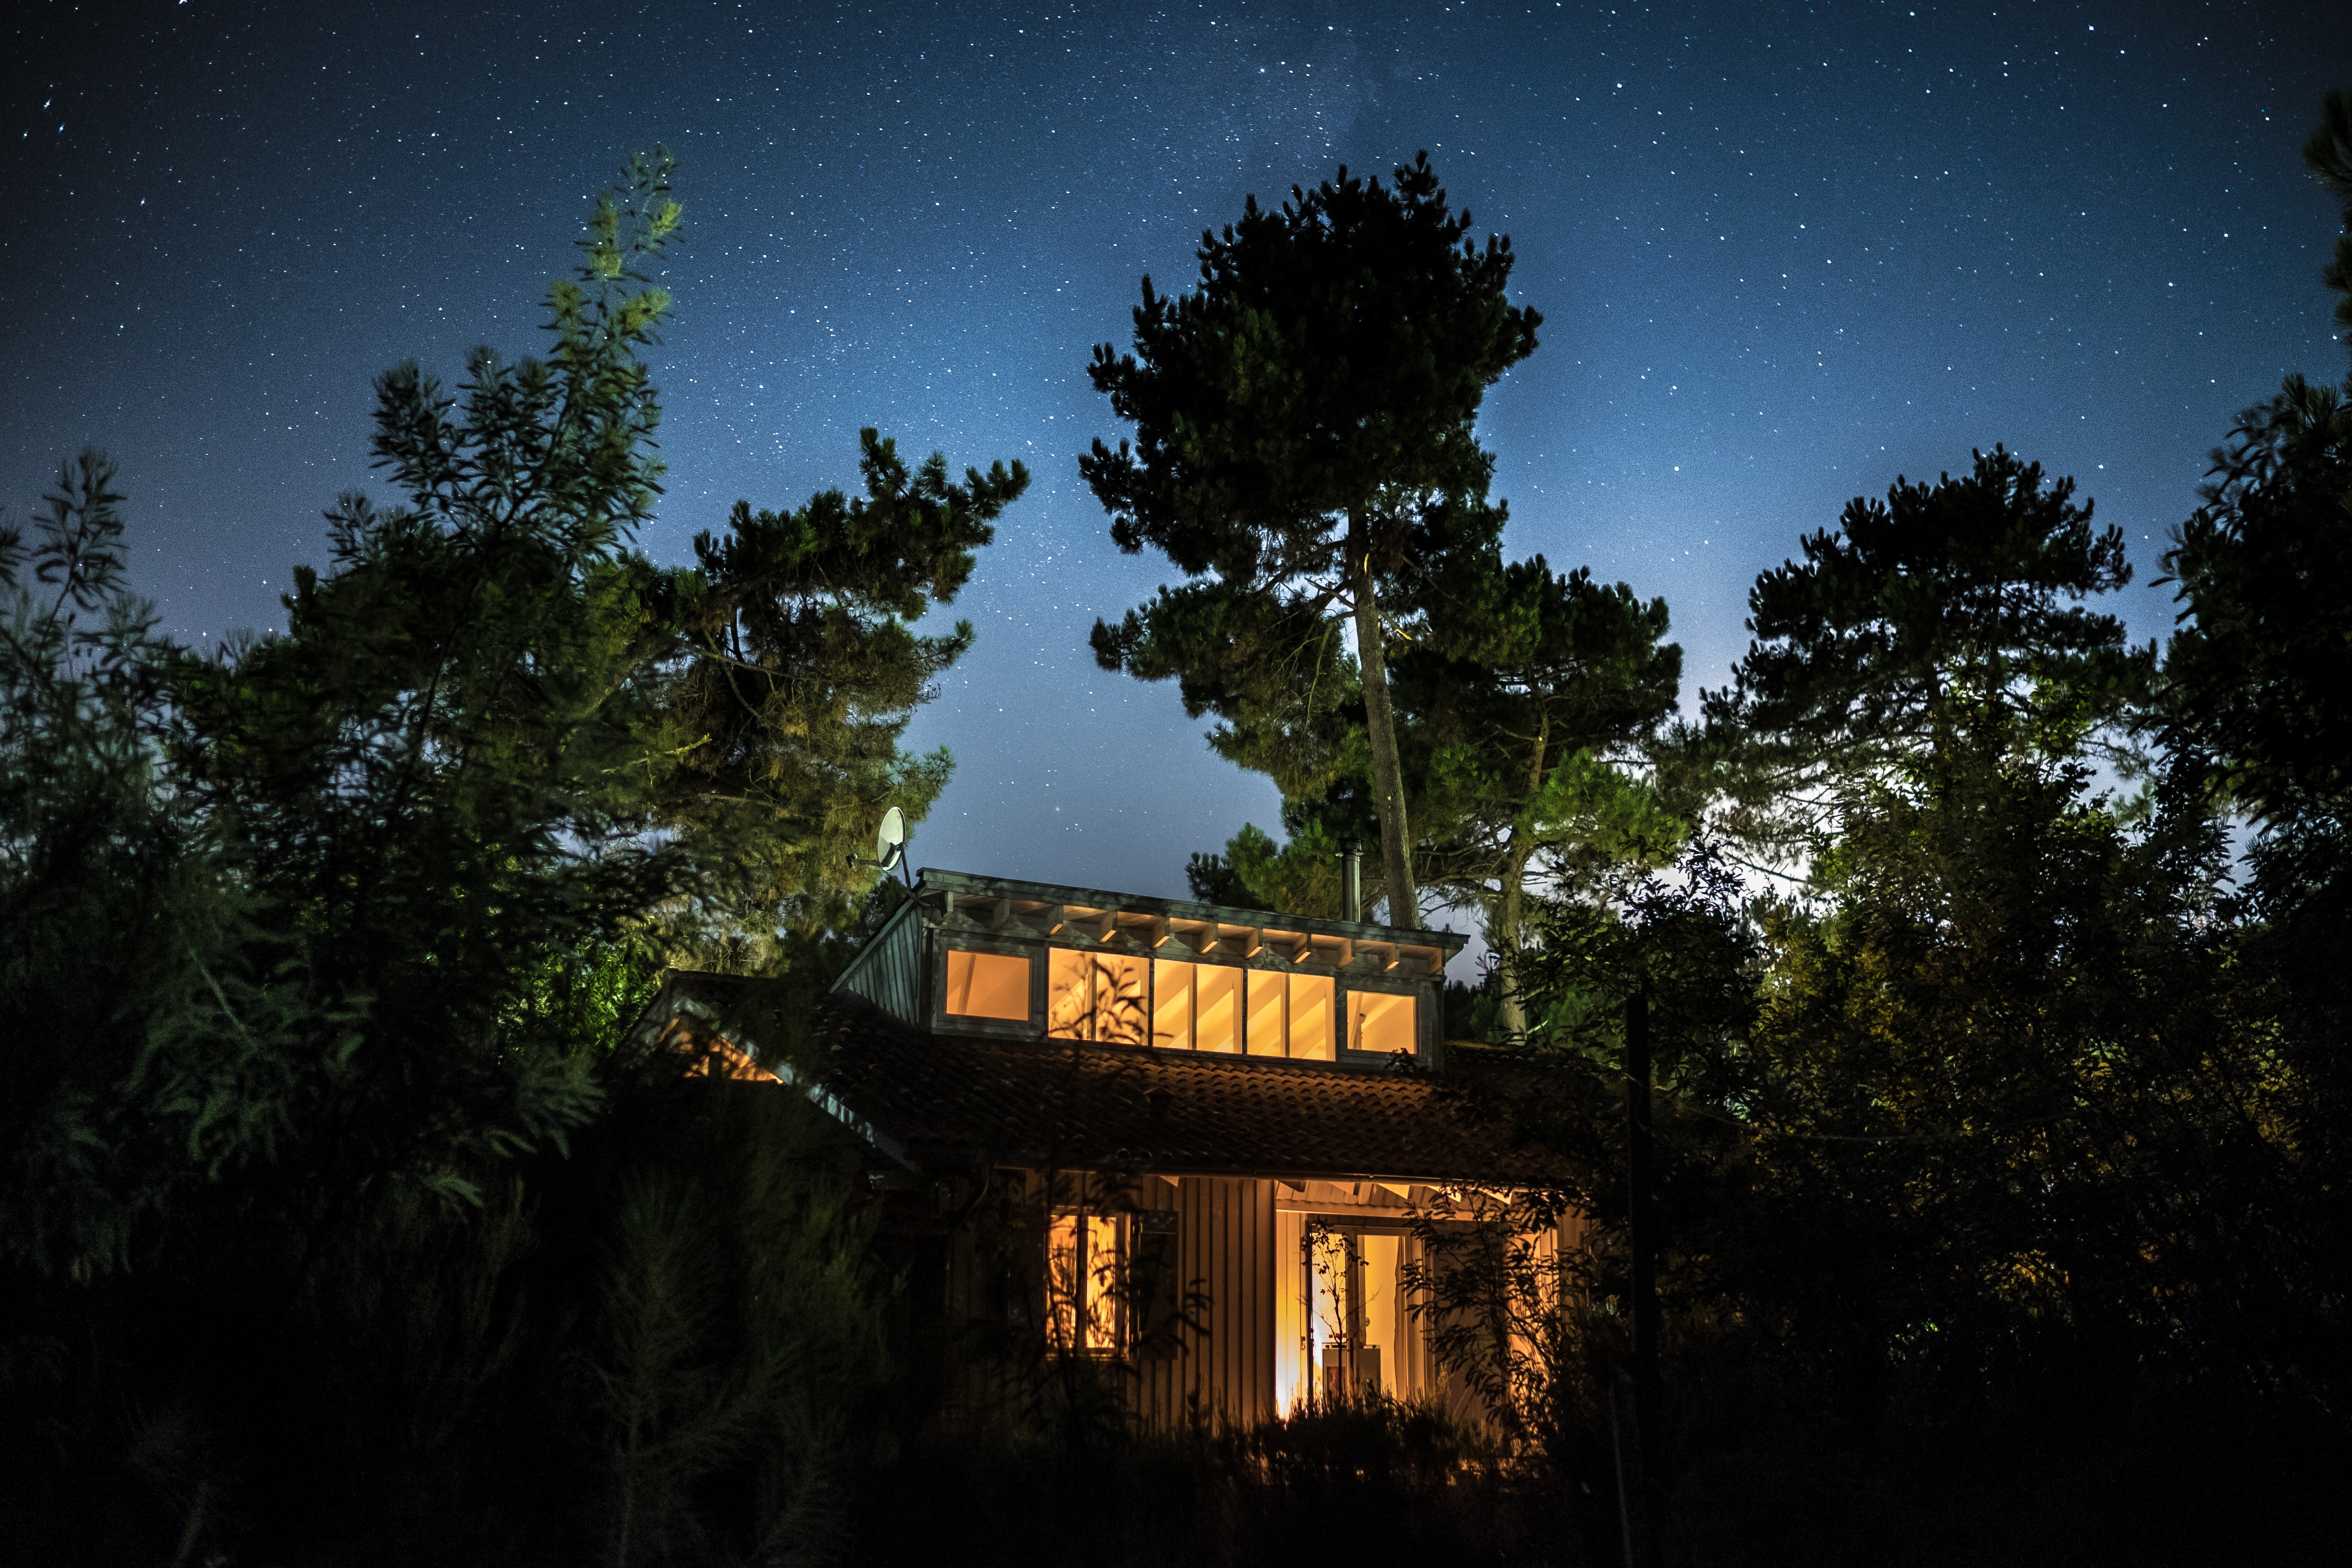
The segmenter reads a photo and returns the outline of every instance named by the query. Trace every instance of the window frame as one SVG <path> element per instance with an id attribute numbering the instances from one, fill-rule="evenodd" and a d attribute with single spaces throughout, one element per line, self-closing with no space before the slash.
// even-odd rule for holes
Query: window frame
<path id="1" fill-rule="evenodd" d="M 1114 1318 L 1105 1344 L 1089 1343 L 1088 1326 L 1093 1318 L 1084 1289 L 1070 1308 L 1074 1342 L 1059 1352 L 1087 1360 L 1115 1362 L 1126 1360 L 1135 1341 L 1130 1282 L 1136 1226 L 1131 1214 L 1074 1204 L 1048 1208 L 1044 1231 L 1044 1262 L 1045 1310 L 1049 1346 L 1058 1331 L 1053 1327 L 1061 1313 L 1055 1256 L 1056 1223 L 1074 1220 L 1076 1235 L 1083 1237 L 1090 1222 L 1106 1223 L 1110 1232 L 1111 1279 L 1104 1294 Z"/>
<path id="2" fill-rule="evenodd" d="M 1360 1069 L 1391 1066 L 1391 1054 L 1349 1048 L 1346 1029 L 1351 994 L 1360 993 L 1403 997 L 1413 1005 L 1415 1015 L 1411 1059 L 1430 1062 L 1434 1010 L 1433 986 L 1415 979 L 1358 975 L 1285 963 L 1224 960 L 1180 947 L 1174 954 L 1148 946 L 1119 954 L 1142 960 L 1146 985 L 1145 1037 L 1141 1045 L 1074 1040 L 1047 1035 L 1052 954 L 1064 952 L 1091 957 L 1106 950 L 1093 944 L 1045 942 L 972 931 L 940 931 L 931 947 L 928 989 L 932 1028 L 942 1033 L 1062 1045 L 1087 1044 L 1112 1048 L 1177 1051 L 1246 1061 Z M 1154 1043 L 1160 997 L 1160 967 L 1163 963 L 1233 972 L 1237 977 L 1235 1050 L 1202 1052 L 1197 1044 L 1163 1046 Z M 1258 1055 L 1248 1050 L 1247 1024 L 1250 975 L 1275 974 L 1287 980 L 1304 975 L 1331 983 L 1330 1056 L 1291 1055 L 1289 996 L 1284 1002 L 1284 1055 Z M 1030 972 L 1029 1016 L 1024 1020 L 988 1018 L 946 1011 L 947 952 L 957 949 L 1025 959 Z M 1187 1040 L 1198 1040 L 1197 998 L 1187 1013 Z"/>
<path id="3" fill-rule="evenodd" d="M 1129 1047 L 1150 1047 L 1157 1000 L 1155 954 L 1150 952 L 1118 952 L 1103 948 L 1047 943 L 1044 949 L 1045 996 L 1042 1027 L 1045 1038 L 1050 1041 L 1107 1045 Z M 1054 973 L 1055 956 L 1066 953 L 1084 962 L 1088 989 L 1085 1016 L 1089 1030 L 1100 1022 L 1101 1009 L 1095 992 L 1098 961 L 1105 959 L 1135 963 L 1142 969 L 1142 1038 L 1133 1041 L 1104 1040 L 1090 1035 L 1057 1035 L 1053 1032 Z"/>
<path id="4" fill-rule="evenodd" d="M 1355 1049 L 1346 1043 L 1349 997 L 1357 993 L 1405 996 L 1414 1005 L 1412 1059 L 1419 1063 L 1429 1059 L 1430 1007 L 1422 1005 L 1431 989 L 1411 980 L 1400 981 L 1341 976 L 1335 1002 L 1334 1037 L 1337 1043 L 1335 1059 L 1355 1067 L 1390 1065 L 1392 1053 Z"/>
<path id="5" fill-rule="evenodd" d="M 1043 1037 L 1046 988 L 1045 950 L 1034 943 L 982 934 L 941 932 L 931 955 L 929 992 L 933 1029 L 945 1032 L 1006 1038 Z M 1028 962 L 1030 976 L 1029 1016 L 1021 1020 L 987 1017 L 950 1012 L 946 1007 L 948 953 L 955 950 L 1021 958 Z"/>

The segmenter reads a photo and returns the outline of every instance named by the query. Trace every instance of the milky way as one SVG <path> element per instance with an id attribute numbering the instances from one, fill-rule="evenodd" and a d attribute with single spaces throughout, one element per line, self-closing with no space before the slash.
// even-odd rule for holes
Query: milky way
<path id="1" fill-rule="evenodd" d="M 2341 376 L 2318 273 L 2333 216 L 2295 156 L 2326 87 L 2352 84 L 2352 27 L 2339 5 L 1530 5 L 621 7 L 227 6 L 189 3 L 37 10 L 6 37 L 8 355 L 0 376 L 0 498 L 21 518 L 61 456 L 94 441 L 121 461 L 139 584 L 190 641 L 278 623 L 287 569 L 323 555 L 322 506 L 365 484 L 371 377 L 408 356 L 452 376 L 468 345 L 531 352 L 545 279 L 566 267 L 585 199 L 633 148 L 676 151 L 689 235 L 667 273 L 680 312 L 658 357 L 669 489 L 644 547 L 672 561 L 739 496 L 772 507 L 853 479 L 863 424 L 960 464 L 1020 457 L 1037 476 L 955 607 L 982 635 L 913 736 L 956 749 L 957 780 L 915 845 L 918 863 L 1179 894 L 1184 856 L 1274 812 L 1271 790 L 1210 757 L 1171 690 L 1100 674 L 1084 649 L 1087 627 L 1150 595 L 1164 563 L 1118 555 L 1074 465 L 1089 437 L 1118 433 L 1082 371 L 1093 342 L 1125 339 L 1140 275 L 1181 286 L 1201 228 L 1348 165 L 1379 173 L 1426 147 L 1455 201 L 1516 245 L 1515 297 L 1544 312 L 1543 347 L 1491 395 L 1481 428 L 1513 512 L 1509 544 L 1670 599 L 1696 696 L 1740 652 L 1746 586 L 1853 495 L 1966 464 L 1997 441 L 2078 482 L 2128 534 L 2141 577 L 2125 607 L 2143 637 L 2170 624 L 2155 560 L 2233 414 L 2293 370 Z"/>

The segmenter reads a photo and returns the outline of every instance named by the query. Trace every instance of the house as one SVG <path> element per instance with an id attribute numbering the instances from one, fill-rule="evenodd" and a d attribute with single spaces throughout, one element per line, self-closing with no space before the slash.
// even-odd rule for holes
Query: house
<path id="1" fill-rule="evenodd" d="M 1481 1048 L 1448 1045 L 1442 1029 L 1444 970 L 1465 937 L 928 869 L 817 1007 L 813 1039 L 790 1058 L 763 1046 L 742 1005 L 750 981 L 673 972 L 647 1019 L 646 1039 L 707 1052 L 727 1076 L 776 1081 L 803 1091 L 854 1137 L 870 1182 L 892 1194 L 894 1224 L 914 1248 L 913 1288 L 943 1331 L 1012 1324 L 1054 1352 L 1117 1363 L 1147 1426 L 1200 1413 L 1246 1425 L 1334 1391 L 1372 1389 L 1404 1398 L 1447 1390 L 1408 1295 L 1433 1229 L 1498 1190 L 1542 1183 L 1544 1163 L 1446 1093 Z"/>

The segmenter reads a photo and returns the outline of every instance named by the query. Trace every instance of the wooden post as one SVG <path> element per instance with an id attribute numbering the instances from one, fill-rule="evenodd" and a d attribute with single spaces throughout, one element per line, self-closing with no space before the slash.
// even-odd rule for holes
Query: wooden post
<path id="1" fill-rule="evenodd" d="M 1654 1180 L 1652 1110 L 1652 1068 L 1648 1001 L 1645 989 L 1627 1000 L 1625 1020 L 1625 1069 L 1628 1139 L 1628 1219 L 1632 1276 L 1633 1344 L 1631 1363 L 1636 1491 L 1646 1493 L 1646 1477 L 1654 1468 L 1658 1426 L 1659 1376 L 1657 1348 L 1659 1316 L 1655 1276 L 1656 1235 L 1651 1202 Z"/>

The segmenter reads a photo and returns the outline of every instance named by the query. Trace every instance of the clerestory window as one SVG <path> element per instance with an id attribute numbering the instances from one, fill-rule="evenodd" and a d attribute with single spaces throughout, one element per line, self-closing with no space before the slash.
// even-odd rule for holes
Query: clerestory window
<path id="1" fill-rule="evenodd" d="M 1026 1021 L 1031 1017 L 1030 994 L 1033 961 L 1024 956 L 950 947 L 946 953 L 945 1012 L 974 1018 Z"/>
<path id="2" fill-rule="evenodd" d="M 1331 1061 L 1343 1050 L 1380 1056 L 1418 1052 L 1416 998 L 1411 993 L 1357 989 L 1329 975 L 1154 957 L 1142 953 L 1055 947 L 1035 955 L 950 945 L 945 951 L 941 1010 L 952 1018 L 1033 1023 L 1032 987 L 1039 958 L 1045 964 L 1044 1032 L 1048 1038 L 1298 1060 Z"/>
<path id="3" fill-rule="evenodd" d="M 1299 1059 L 1332 1060 L 1334 980 L 1327 975 L 1295 974 L 1179 961 L 1154 962 L 1151 1044 L 1161 1047 Z"/>

